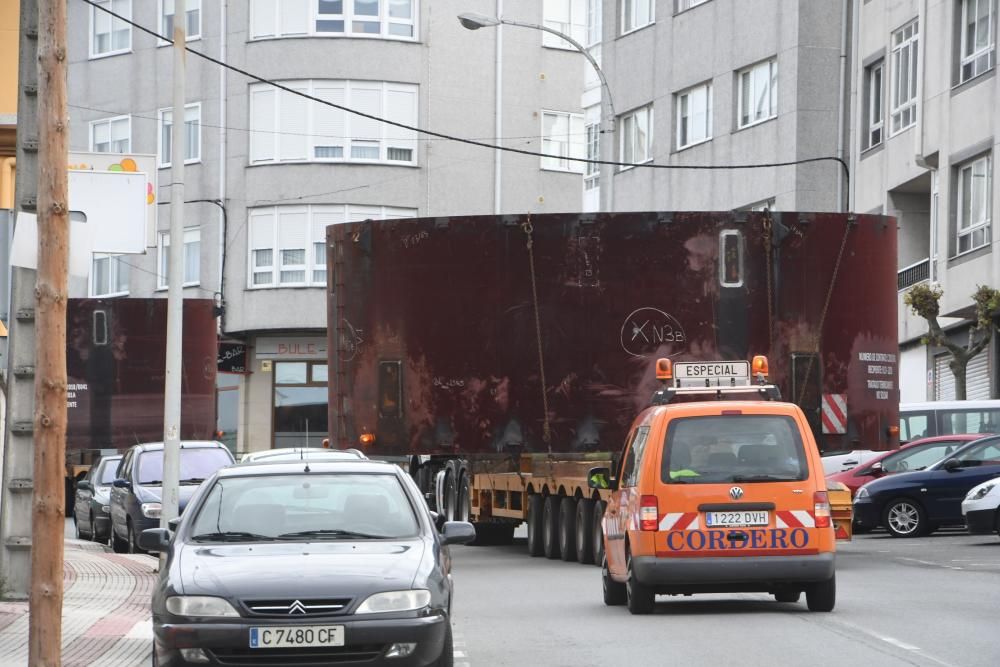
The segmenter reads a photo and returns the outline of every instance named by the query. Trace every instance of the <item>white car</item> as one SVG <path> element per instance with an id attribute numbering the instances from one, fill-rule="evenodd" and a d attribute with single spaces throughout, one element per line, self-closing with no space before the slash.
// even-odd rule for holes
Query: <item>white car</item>
<path id="1" fill-rule="evenodd" d="M 311 448 L 279 448 L 245 453 L 239 463 L 258 462 L 269 462 L 303 460 L 320 461 L 363 459 L 367 458 L 362 452 L 356 449 L 350 449 L 342 450 L 315 447 Z"/>
<path id="2" fill-rule="evenodd" d="M 971 534 L 987 534 L 995 532 L 1000 533 L 1000 490 L 1000 477 L 996 477 L 972 488 L 962 502 L 962 511 Z"/>
<path id="3" fill-rule="evenodd" d="M 841 472 L 852 469 L 857 466 L 861 465 L 885 452 L 869 450 L 853 450 L 849 452 L 822 456 L 822 462 L 825 476 Z"/>

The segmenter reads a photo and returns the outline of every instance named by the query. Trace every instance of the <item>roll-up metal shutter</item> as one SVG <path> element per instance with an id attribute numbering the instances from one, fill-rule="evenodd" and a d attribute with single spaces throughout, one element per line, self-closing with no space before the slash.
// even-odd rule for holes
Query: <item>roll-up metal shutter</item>
<path id="1" fill-rule="evenodd" d="M 971 359 L 966 367 L 966 399 L 990 399 L 989 354 L 988 348 Z M 955 378 L 949 366 L 951 355 L 947 354 L 935 357 L 935 400 L 955 400 Z"/>

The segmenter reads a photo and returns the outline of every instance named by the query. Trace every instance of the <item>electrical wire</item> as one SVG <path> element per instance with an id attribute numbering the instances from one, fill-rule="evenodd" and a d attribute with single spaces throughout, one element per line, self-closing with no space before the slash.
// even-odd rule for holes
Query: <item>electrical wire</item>
<path id="1" fill-rule="evenodd" d="M 633 163 L 564 156 L 494 144 L 457 136 L 390 120 L 316 97 L 225 62 L 185 45 L 185 50 L 191 54 L 253 80 L 317 103 L 381 123 L 433 137 L 493 150 L 497 150 L 534 157 L 551 158 L 589 164 L 594 164 L 618 167 L 676 170 L 739 170 L 782 167 L 829 161 L 840 163 L 848 186 L 845 191 L 849 191 L 850 172 L 847 163 L 835 155 L 765 163 L 709 165 L 687 165 L 661 164 L 654 162 Z M 172 40 L 91 0 L 80 0 L 85 3 L 151 36 L 172 44 Z"/>

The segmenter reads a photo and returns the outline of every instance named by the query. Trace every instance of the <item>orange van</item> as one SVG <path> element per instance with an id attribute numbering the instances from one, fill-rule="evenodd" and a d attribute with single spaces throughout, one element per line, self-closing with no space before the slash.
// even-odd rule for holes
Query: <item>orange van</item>
<path id="1" fill-rule="evenodd" d="M 810 611 L 831 611 L 835 604 L 835 536 L 820 455 L 805 416 L 796 405 L 781 401 L 776 387 L 765 383 L 767 360 L 758 356 L 753 363 L 757 384 L 750 380 L 750 365 L 747 361 L 685 364 L 659 359 L 656 373 L 665 384 L 648 407 L 634 420 L 616 469 L 595 468 L 590 471 L 589 485 L 612 490 L 603 521 L 605 556 L 602 565 L 604 600 L 607 605 L 626 604 L 633 614 L 651 613 L 656 594 L 684 595 L 725 592 L 767 592 L 781 602 L 797 602 L 803 591 Z"/>

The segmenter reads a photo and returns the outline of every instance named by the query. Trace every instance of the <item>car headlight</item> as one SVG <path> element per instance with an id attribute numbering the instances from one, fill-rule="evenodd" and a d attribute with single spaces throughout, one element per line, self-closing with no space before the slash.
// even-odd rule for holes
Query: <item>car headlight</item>
<path id="1" fill-rule="evenodd" d="M 854 499 L 855 502 L 862 501 L 870 501 L 870 495 L 868 489 L 863 485 L 857 492 Z"/>
<path id="2" fill-rule="evenodd" d="M 431 595 L 428 590 L 407 590 L 378 593 L 370 596 L 356 610 L 355 614 L 396 612 L 417 610 L 425 607 L 430 603 Z"/>
<path id="3" fill-rule="evenodd" d="M 977 489 L 970 491 L 965 500 L 978 500 L 983 498 L 991 492 L 996 485 L 996 483 L 990 483 L 982 486 Z"/>
<path id="4" fill-rule="evenodd" d="M 166 599 L 166 608 L 169 613 L 179 616 L 196 617 L 238 617 L 239 613 L 229 602 L 222 598 L 207 596 L 171 596 Z"/>
<path id="5" fill-rule="evenodd" d="M 161 517 L 161 510 L 162 508 L 161 503 L 155 502 L 143 503 L 141 506 L 141 511 L 145 517 L 150 518 L 157 519 Z"/>

